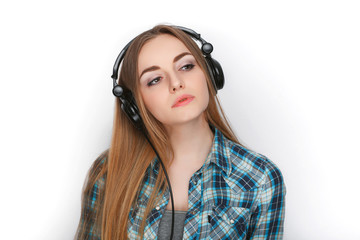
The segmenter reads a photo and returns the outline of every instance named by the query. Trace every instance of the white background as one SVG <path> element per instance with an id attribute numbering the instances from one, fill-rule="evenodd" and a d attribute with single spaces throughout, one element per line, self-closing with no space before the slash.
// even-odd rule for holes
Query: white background
<path id="1" fill-rule="evenodd" d="M 72 239 L 79 221 L 81 189 L 88 169 L 97 156 L 110 145 L 114 105 L 111 75 L 114 61 L 123 46 L 135 36 L 159 23 L 167 23 L 185 26 L 200 32 L 205 39 L 214 45 L 213 57 L 222 64 L 226 78 L 225 88 L 218 94 L 229 119 L 242 143 L 267 156 L 277 164 L 283 173 L 287 189 L 285 239 L 360 239 L 359 135 L 360 27 L 359 1 L 221 1 L 84 1 L 64 0 L 60 1 L 14 0 L 0 2 L 0 87 L 1 205 L 1 239 L 53 239 L 57 240 Z"/>

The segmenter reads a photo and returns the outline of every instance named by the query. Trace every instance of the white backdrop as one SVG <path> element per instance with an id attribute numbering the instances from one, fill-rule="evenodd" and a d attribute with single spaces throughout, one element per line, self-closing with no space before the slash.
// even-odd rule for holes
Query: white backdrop
<path id="1" fill-rule="evenodd" d="M 230 121 L 242 143 L 272 159 L 280 168 L 284 176 L 287 189 L 285 239 L 342 239 L 360 239 L 359 227 L 360 223 L 359 150 L 360 118 L 359 108 L 360 54 L 360 10 L 358 1 L 222 1 L 133 1 L 15 0 L 0 2 L 0 78 L 1 122 L 0 126 L 1 166 L 1 239 L 63 240 L 73 238 L 79 220 L 81 190 L 87 171 L 94 160 L 110 143 L 114 104 L 112 93 L 111 71 L 116 57 L 125 44 L 139 33 L 159 23 L 169 23 L 189 27 L 201 33 L 203 37 L 214 45 L 213 57 L 222 64 L 226 78 L 225 88 L 218 93 Z"/>

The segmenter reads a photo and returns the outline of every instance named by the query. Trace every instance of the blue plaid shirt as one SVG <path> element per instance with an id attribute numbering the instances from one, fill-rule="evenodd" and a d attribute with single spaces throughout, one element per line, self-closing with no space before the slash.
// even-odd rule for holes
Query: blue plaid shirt
<path id="1" fill-rule="evenodd" d="M 281 172 L 275 164 L 265 157 L 241 146 L 227 139 L 216 127 L 211 151 L 202 167 L 194 173 L 189 182 L 188 201 L 188 211 L 186 216 L 183 234 L 183 239 L 282 239 L 285 211 L 285 198 L 286 190 Z M 130 213 L 128 228 L 128 235 L 130 239 L 139 239 L 139 231 L 141 219 L 154 186 L 159 169 L 159 162 L 156 158 L 152 165 L 148 168 L 144 183 L 138 199 L 138 203 Z M 169 190 L 159 197 L 156 206 L 147 217 L 144 235 L 144 239 L 156 239 L 160 221 L 169 202 Z"/>
<path id="2" fill-rule="evenodd" d="M 253 240 L 268 239 L 282 239 L 285 211 L 285 198 L 286 190 L 281 172 L 274 163 L 264 156 L 243 147 L 227 139 L 216 127 L 211 151 L 202 167 L 194 173 L 189 182 L 188 201 L 188 208 L 183 233 L 183 239 L 249 239 Z M 139 231 L 141 219 L 154 186 L 159 169 L 159 163 L 156 158 L 147 170 L 137 204 L 129 213 L 128 234 L 129 239 L 139 239 Z M 147 217 L 144 236 L 145 239 L 156 239 L 160 221 L 169 202 L 169 191 L 158 197 L 157 205 Z M 100 178 L 85 196 L 80 224 L 78 229 L 82 229 L 84 216 L 93 216 L 96 211 L 94 207 L 99 195 L 103 193 L 106 181 L 105 176 Z M 93 221 L 90 221 L 84 229 L 85 239 L 100 240 L 100 232 L 93 227 Z M 103 163 L 105 159 L 98 159 Z M 102 164 L 95 164 L 100 168 Z"/>

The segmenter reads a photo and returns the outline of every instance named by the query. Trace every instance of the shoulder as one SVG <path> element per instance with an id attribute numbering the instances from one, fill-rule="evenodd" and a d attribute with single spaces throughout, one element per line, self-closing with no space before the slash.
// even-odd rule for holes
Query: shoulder
<path id="1" fill-rule="evenodd" d="M 85 192 L 98 192 L 100 188 L 101 189 L 104 188 L 107 169 L 106 169 L 108 158 L 108 156 L 109 150 L 107 149 L 100 154 L 92 164 L 89 170 L 88 171 L 85 183 L 86 183 L 85 188 Z"/>
<path id="2" fill-rule="evenodd" d="M 101 171 L 107 163 L 108 156 L 109 152 L 109 149 L 103 151 L 96 159 L 92 164 L 89 171 L 91 173 L 97 173 Z"/>
<path id="3" fill-rule="evenodd" d="M 105 184 L 106 166 L 107 162 L 108 150 L 106 150 L 100 154 L 92 164 L 87 174 L 83 187 L 81 205 L 82 205 L 81 216 L 78 228 L 76 234 L 76 239 L 100 239 L 100 232 L 101 228 L 99 224 L 100 224 L 96 219 L 98 218 L 97 213 L 98 213 L 102 203 L 102 198 L 104 194 Z"/>
<path id="4" fill-rule="evenodd" d="M 227 139 L 226 138 L 226 142 L 229 159 L 231 163 L 231 177 L 234 178 L 243 183 L 244 187 L 248 190 L 254 187 L 264 186 L 268 184 L 277 185 L 283 185 L 284 180 L 281 172 L 278 166 L 266 156 L 256 152 L 244 146 Z"/>

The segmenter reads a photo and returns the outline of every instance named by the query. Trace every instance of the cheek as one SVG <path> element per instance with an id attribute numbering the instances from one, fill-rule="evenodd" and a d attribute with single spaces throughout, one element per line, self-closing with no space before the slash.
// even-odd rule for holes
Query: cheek
<path id="1" fill-rule="evenodd" d="M 204 103 L 204 107 L 203 111 L 204 110 L 208 107 L 209 101 L 209 92 L 206 84 L 205 83 L 204 94 L 203 92 Z"/>
<path id="2" fill-rule="evenodd" d="M 197 87 L 201 90 L 201 94 L 202 98 L 203 101 L 206 106 L 207 107 L 209 100 L 209 92 L 206 79 L 204 75 L 202 73 L 201 79 L 200 77 L 201 81 L 200 80 Z"/>
<path id="3" fill-rule="evenodd" d="M 160 108 L 162 102 L 163 103 L 164 102 L 159 94 L 153 94 L 149 92 L 142 92 L 142 98 L 146 108 L 150 111 L 150 113 L 156 117 L 158 116 L 157 112 Z"/>

